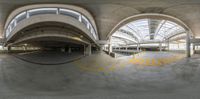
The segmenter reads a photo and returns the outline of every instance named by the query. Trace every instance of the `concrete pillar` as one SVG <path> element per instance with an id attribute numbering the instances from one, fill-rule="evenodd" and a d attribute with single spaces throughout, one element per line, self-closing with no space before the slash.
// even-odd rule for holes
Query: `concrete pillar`
<path id="1" fill-rule="evenodd" d="M 8 53 L 9 52 L 12 50 L 11 46 L 8 46 L 7 49 Z"/>
<path id="2" fill-rule="evenodd" d="M 68 52 L 70 55 L 71 51 L 71 47 L 68 48 Z"/>
<path id="3" fill-rule="evenodd" d="M 195 51 L 196 46 L 194 44 L 193 43 L 193 54 L 197 53 Z"/>
<path id="4" fill-rule="evenodd" d="M 91 55 L 91 44 L 87 45 L 84 45 L 84 55 L 88 55 L 87 56 Z"/>
<path id="5" fill-rule="evenodd" d="M 104 45 L 101 45 L 100 47 L 100 51 L 106 50 L 104 48 Z"/>
<path id="6" fill-rule="evenodd" d="M 187 57 L 191 57 L 190 52 L 190 35 L 188 30 L 186 41 L 186 53 Z"/>
<path id="7" fill-rule="evenodd" d="M 137 51 L 140 51 L 140 44 L 137 44 Z"/>
<path id="8" fill-rule="evenodd" d="M 177 45 L 178 49 L 179 47 L 179 42 Z"/>
<path id="9" fill-rule="evenodd" d="M 23 46 L 24 51 L 26 51 L 28 49 L 27 46 Z"/>
<path id="10" fill-rule="evenodd" d="M 170 48 L 169 39 L 167 42 L 167 49 L 169 52 Z"/>
<path id="11" fill-rule="evenodd" d="M 86 45 L 84 45 L 84 54 L 86 57 Z"/>
<path id="12" fill-rule="evenodd" d="M 112 44 L 109 44 L 108 49 L 109 55 L 112 51 Z"/>
<path id="13" fill-rule="evenodd" d="M 111 41 L 112 43 L 111 38 L 109 38 L 108 50 L 109 54 L 112 52 L 112 46 Z"/>
<path id="14" fill-rule="evenodd" d="M 26 49 L 24 45 L 23 48 L 24 52 Z"/>
<path id="15" fill-rule="evenodd" d="M 159 50 L 162 51 L 162 43 L 160 41 L 159 46 Z"/>

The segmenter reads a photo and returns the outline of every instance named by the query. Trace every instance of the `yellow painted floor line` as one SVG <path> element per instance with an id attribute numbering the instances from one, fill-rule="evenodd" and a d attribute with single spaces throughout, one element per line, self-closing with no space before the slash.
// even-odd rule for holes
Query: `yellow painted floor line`
<path id="1" fill-rule="evenodd" d="M 142 69 L 146 67 L 144 66 L 154 66 L 161 67 L 167 64 L 169 64 L 179 60 L 185 57 L 183 56 L 185 55 L 179 56 L 181 55 L 174 55 L 169 57 L 153 58 L 145 58 L 147 57 L 143 58 L 139 56 L 141 55 L 139 55 L 129 60 L 126 61 L 129 62 L 125 64 L 122 62 L 123 63 L 109 64 L 104 63 L 102 64 L 94 64 L 97 63 L 95 60 L 89 61 L 95 65 L 93 66 L 87 66 L 84 62 L 82 63 L 77 63 L 77 67 L 81 69 L 79 70 L 90 72 L 106 72 L 104 73 L 115 71 L 123 68 L 129 64 L 136 64 L 136 65 L 138 69 Z"/>
<path id="2" fill-rule="evenodd" d="M 175 62 L 183 58 L 184 58 L 184 56 L 174 55 L 170 57 L 156 58 L 142 58 L 138 56 L 137 58 L 137 56 L 130 60 L 129 61 L 130 63 L 139 65 L 150 66 L 161 66 Z"/>

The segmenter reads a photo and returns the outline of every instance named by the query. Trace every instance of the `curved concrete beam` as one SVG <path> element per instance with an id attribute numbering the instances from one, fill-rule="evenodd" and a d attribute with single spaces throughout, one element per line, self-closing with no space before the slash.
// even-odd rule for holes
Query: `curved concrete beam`
<path id="1" fill-rule="evenodd" d="M 111 35 L 115 32 L 121 27 L 133 21 L 146 18 L 157 19 L 168 20 L 176 23 L 184 28 L 184 29 L 189 30 L 191 29 L 184 23 L 184 22 L 177 18 L 169 15 L 156 13 L 146 13 L 144 14 L 139 14 L 132 16 L 129 17 L 124 19 L 121 21 L 116 25 L 115 26 L 110 32 L 107 36 L 107 39 L 109 39 Z"/>
<path id="2" fill-rule="evenodd" d="M 27 19 L 25 19 L 19 22 L 17 26 L 13 29 L 10 35 L 7 39 L 7 41 L 11 40 L 14 35 L 18 35 L 16 34 L 21 31 L 23 29 L 34 24 L 44 22 L 58 22 L 67 24 L 75 27 L 79 29 L 89 37 L 93 42 L 97 43 L 93 36 L 92 36 L 90 32 L 83 23 L 81 23 L 77 20 L 71 17 L 67 16 L 59 15 L 46 14 L 44 15 L 39 15 L 33 16 Z"/>
<path id="3" fill-rule="evenodd" d="M 17 44 L 28 40 L 41 38 L 48 37 L 60 38 L 64 38 L 69 40 L 76 41 L 87 45 L 91 44 L 88 42 L 83 40 L 76 37 L 68 36 L 70 35 L 59 34 L 45 33 L 42 34 L 32 35 L 31 36 L 22 38 L 18 40 L 14 43 L 12 44 Z"/>
<path id="4" fill-rule="evenodd" d="M 166 38 L 169 39 L 170 39 L 175 36 L 182 34 L 186 33 L 185 32 L 182 32 L 175 34 L 168 37 Z"/>
<path id="5" fill-rule="evenodd" d="M 137 43 L 137 42 L 131 39 L 126 38 L 119 36 L 111 36 L 114 37 L 126 40 L 136 43 Z"/>
<path id="6" fill-rule="evenodd" d="M 174 38 L 169 40 L 170 42 L 175 41 L 176 41 L 184 39 L 188 38 L 186 36 L 182 36 L 180 37 Z"/>
<path id="7" fill-rule="evenodd" d="M 94 30 L 98 30 L 97 29 L 96 23 L 93 17 L 90 13 L 91 12 L 89 12 L 85 9 L 77 6 L 64 4 L 36 4 L 32 5 L 28 5 L 18 8 L 11 12 L 7 19 L 4 27 L 5 30 L 11 20 L 17 15 L 21 12 L 32 9 L 39 8 L 47 8 L 49 7 L 62 8 L 70 9 L 78 12 L 86 16 L 94 27 L 96 29 Z M 98 31 L 96 31 L 97 32 L 98 34 Z"/>

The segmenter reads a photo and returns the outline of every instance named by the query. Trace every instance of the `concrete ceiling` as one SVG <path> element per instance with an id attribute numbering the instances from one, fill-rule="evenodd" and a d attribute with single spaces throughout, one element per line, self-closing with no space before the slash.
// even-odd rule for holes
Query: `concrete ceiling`
<path id="1" fill-rule="evenodd" d="M 83 46 L 83 44 L 77 41 L 69 39 L 57 37 L 38 37 L 40 38 L 30 39 L 29 40 L 18 43 L 17 45 L 24 44 L 28 44 L 32 46 L 43 47 L 64 47 L 69 46 L 74 47 Z"/>
<path id="2" fill-rule="evenodd" d="M 77 5 L 82 7 L 88 10 L 94 16 L 100 36 L 100 39 L 106 39 L 106 38 L 110 31 L 114 28 L 116 24 L 125 18 L 132 16 L 136 14 L 145 13 L 160 13 L 170 15 L 178 18 L 188 25 L 189 27 L 196 36 L 200 36 L 200 0 L 0 0 L 0 29 L 1 35 L 3 32 L 3 27 L 5 23 L 5 21 L 8 15 L 15 9 L 22 6 L 31 4 L 46 3 L 61 3 Z"/>
<path id="3" fill-rule="evenodd" d="M 23 29 L 15 35 L 14 35 L 10 41 L 7 41 L 13 46 L 26 44 L 35 46 L 40 47 L 63 47 L 71 45 L 85 45 L 91 41 L 92 43 L 92 40 L 86 35 L 81 31 L 75 27 L 71 26 L 70 25 L 57 22 L 43 22 L 35 24 L 34 24 L 27 27 Z"/>

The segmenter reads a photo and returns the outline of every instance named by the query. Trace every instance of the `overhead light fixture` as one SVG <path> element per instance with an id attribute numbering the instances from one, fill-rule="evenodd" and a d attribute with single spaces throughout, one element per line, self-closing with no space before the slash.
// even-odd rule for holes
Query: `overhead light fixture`
<path id="1" fill-rule="evenodd" d="M 29 44 L 24 44 L 24 46 L 27 46 Z"/>

